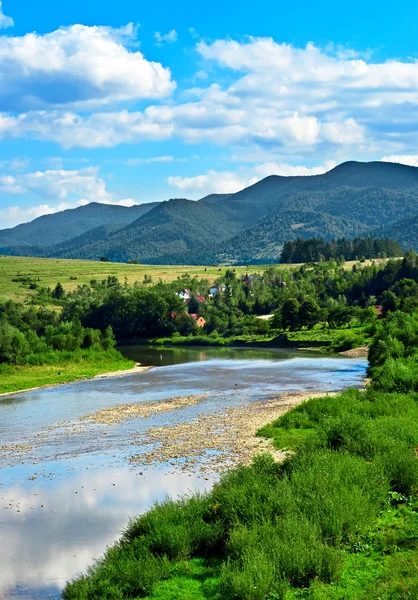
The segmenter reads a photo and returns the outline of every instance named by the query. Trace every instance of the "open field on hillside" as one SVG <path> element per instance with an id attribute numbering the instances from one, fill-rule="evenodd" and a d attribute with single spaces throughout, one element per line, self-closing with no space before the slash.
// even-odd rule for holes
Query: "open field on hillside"
<path id="1" fill-rule="evenodd" d="M 35 280 L 38 285 L 44 287 L 54 287 L 59 281 L 67 291 L 75 289 L 78 285 L 87 284 L 93 279 L 101 280 L 110 276 L 116 276 L 122 283 L 126 281 L 130 284 L 143 281 L 145 275 L 152 277 L 152 282 L 157 283 L 160 279 L 164 282 L 169 282 L 186 273 L 205 279 L 211 284 L 229 267 L 193 266 L 138 265 L 132 264 L 68 259 L 49 259 L 29 257 L 20 257 L 0 256 L 0 301 L 7 299 L 21 301 L 37 292 L 30 290 L 28 284 L 20 279 L 25 278 Z M 262 273 L 266 267 L 261 265 L 250 265 L 249 267 L 243 266 L 230 267 L 235 269 L 237 275 L 244 274 L 248 271 L 252 273 Z M 345 268 L 351 269 L 354 261 L 345 263 Z M 288 269 L 298 265 L 285 264 L 281 267 Z M 376 263 L 383 263 L 386 259 L 375 259 Z M 367 260 L 363 265 L 370 264 Z"/>
<path id="2" fill-rule="evenodd" d="M 28 277 L 35 280 L 39 286 L 48 287 L 54 287 L 58 281 L 63 285 L 66 290 L 71 290 L 82 284 L 87 284 L 93 279 L 101 280 L 111 276 L 116 276 L 122 283 L 126 280 L 130 284 L 143 281 L 145 275 L 152 276 L 152 283 L 157 283 L 160 279 L 164 282 L 169 282 L 186 273 L 207 279 L 211 283 L 226 271 L 224 266 L 220 272 L 218 267 L 190 266 L 139 265 L 120 263 L 63 259 L 48 259 L 28 257 L 12 257 L 0 256 L 0 301 L 6 299 L 23 300 L 37 292 L 30 290 L 23 281 L 13 281 L 13 279 Z M 254 266 L 250 268 L 251 273 L 262 272 L 265 267 Z M 244 267 L 235 267 L 237 274 L 246 273 L 248 268 Z"/>

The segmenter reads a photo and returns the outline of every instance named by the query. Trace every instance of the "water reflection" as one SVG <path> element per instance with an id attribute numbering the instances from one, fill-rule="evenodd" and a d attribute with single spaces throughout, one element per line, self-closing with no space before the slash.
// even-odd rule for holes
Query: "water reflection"
<path id="1" fill-rule="evenodd" d="M 284 360 L 298 356 L 309 357 L 309 356 L 318 358 L 318 353 L 279 348 L 235 347 L 202 347 L 184 346 L 159 348 L 143 346 L 126 346 L 117 348 L 128 358 L 134 360 L 146 366 L 164 366 L 180 364 L 187 362 L 205 361 L 219 358 L 223 360 L 260 359 L 266 359 L 275 361 L 280 360 Z"/>
<path id="2" fill-rule="evenodd" d="M 145 511 L 156 500 L 162 500 L 166 495 L 177 496 L 196 490 L 206 489 L 214 482 L 212 477 L 206 479 L 196 474 L 170 473 L 168 469 L 144 469 L 140 472 L 131 470 L 118 464 L 110 466 L 104 457 L 99 457 L 93 462 L 81 459 L 77 465 L 77 472 L 31 482 L 26 479 L 31 469 L 19 467 L 2 471 L 2 488 L 8 488 L 1 495 L 0 529 L 1 533 L 0 559 L 2 566 L 0 573 L 0 595 L 2 599 L 21 598 L 44 599 L 58 597 L 65 582 L 85 570 L 86 566 L 102 555 L 105 547 L 115 541 L 131 517 Z M 60 465 L 56 463 L 50 468 L 58 473 Z M 106 461 L 104 467 L 99 466 L 101 458 Z"/>

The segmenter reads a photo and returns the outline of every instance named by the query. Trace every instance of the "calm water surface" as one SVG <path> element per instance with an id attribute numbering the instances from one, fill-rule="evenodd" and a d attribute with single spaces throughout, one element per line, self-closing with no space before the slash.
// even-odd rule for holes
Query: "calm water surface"
<path id="1" fill-rule="evenodd" d="M 320 355 L 279 350 L 219 349 L 190 348 L 157 350 L 140 347 L 123 348 L 124 354 L 144 364 L 159 366 L 144 373 L 103 380 L 97 379 L 0 398 L 0 492 L 0 598 L 57 599 L 66 581 L 81 572 L 117 538 L 131 517 L 146 510 L 156 500 L 210 487 L 217 476 L 174 472 L 170 465 L 156 465 L 152 467 L 131 466 L 128 458 L 142 449 L 132 443 L 133 434 L 158 426 L 186 421 L 215 410 L 245 404 L 287 391 L 332 391 L 360 385 L 366 370 L 366 360 L 322 357 Z M 199 404 L 145 418 L 139 418 L 110 426 L 96 424 L 80 427 L 77 419 L 95 411 L 120 404 L 151 401 L 203 393 L 208 397 Z"/>

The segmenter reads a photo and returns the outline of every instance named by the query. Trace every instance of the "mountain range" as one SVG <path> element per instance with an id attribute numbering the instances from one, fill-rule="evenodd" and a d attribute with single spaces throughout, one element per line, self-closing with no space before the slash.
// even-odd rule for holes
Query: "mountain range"
<path id="1" fill-rule="evenodd" d="M 0 230 L 0 254 L 68 258 L 98 259 L 105 257 L 114 261 L 138 260 L 142 263 L 167 264 L 258 263 L 277 262 L 284 242 L 298 238 L 321 237 L 326 240 L 335 238 L 373 235 L 397 239 L 405 249 L 418 247 L 418 168 L 394 163 L 374 162 L 369 163 L 347 162 L 322 175 L 308 176 L 270 176 L 234 194 L 212 194 L 199 200 L 176 199 L 127 207 L 95 203 L 40 217 L 31 222 L 9 229 Z"/>

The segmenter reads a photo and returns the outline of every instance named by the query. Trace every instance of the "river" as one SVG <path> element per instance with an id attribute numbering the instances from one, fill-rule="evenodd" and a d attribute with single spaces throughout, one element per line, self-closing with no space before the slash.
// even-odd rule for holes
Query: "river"
<path id="1" fill-rule="evenodd" d="M 182 458 L 160 462 L 131 460 L 132 455 L 141 457 L 148 432 L 167 426 L 180 426 L 235 407 L 247 406 L 291 391 L 328 392 L 361 385 L 367 364 L 364 359 L 350 359 L 275 349 L 177 348 L 158 350 L 141 347 L 123 348 L 124 354 L 144 364 L 157 366 L 145 372 L 108 379 L 97 379 L 11 395 L 0 399 L 0 577 L 0 597 L 4 599 L 29 598 L 33 600 L 57 599 L 65 582 L 83 571 L 118 537 L 130 518 L 146 510 L 157 500 L 208 488 L 220 475 L 209 470 L 182 468 Z M 85 417 L 113 407 L 144 407 L 157 405 L 172 398 L 186 399 L 185 404 L 169 406 L 165 412 L 135 414 L 113 421 Z"/>

